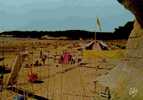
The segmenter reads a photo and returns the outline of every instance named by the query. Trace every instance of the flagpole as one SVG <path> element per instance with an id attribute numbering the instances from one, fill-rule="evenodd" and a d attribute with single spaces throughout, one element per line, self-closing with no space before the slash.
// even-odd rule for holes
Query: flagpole
<path id="1" fill-rule="evenodd" d="M 96 18 L 96 26 L 94 34 L 94 40 L 96 43 L 96 37 L 97 25 L 97 16 Z"/>
<path id="2" fill-rule="evenodd" d="M 96 42 L 96 29 L 94 35 L 94 39 Z"/>

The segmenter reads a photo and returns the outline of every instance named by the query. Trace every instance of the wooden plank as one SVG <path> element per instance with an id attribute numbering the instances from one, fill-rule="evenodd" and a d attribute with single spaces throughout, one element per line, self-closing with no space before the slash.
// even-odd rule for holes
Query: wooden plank
<path id="1" fill-rule="evenodd" d="M 20 53 L 22 54 L 17 55 L 12 66 L 12 70 L 9 76 L 8 75 L 8 79 L 6 83 L 6 86 L 10 85 L 14 85 L 16 83 L 18 74 L 19 74 L 20 70 L 22 66 L 22 64 L 26 56 L 27 55 Z"/>

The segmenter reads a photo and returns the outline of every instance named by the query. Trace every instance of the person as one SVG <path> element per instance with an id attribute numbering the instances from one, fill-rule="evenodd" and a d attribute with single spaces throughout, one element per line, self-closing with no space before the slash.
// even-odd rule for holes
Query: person
<path id="1" fill-rule="evenodd" d="M 59 64 L 63 64 L 63 55 L 61 55 L 59 60 Z"/>
<path id="2" fill-rule="evenodd" d="M 78 59 L 78 60 L 79 65 L 82 61 L 82 58 L 80 56 Z"/>
<path id="3" fill-rule="evenodd" d="M 0 92 L 2 92 L 3 84 L 3 75 L 1 75 L 0 78 Z"/>
<path id="4" fill-rule="evenodd" d="M 98 81 L 94 81 L 94 89 L 96 93 L 97 91 L 97 85 Z"/>
<path id="5" fill-rule="evenodd" d="M 36 66 L 41 66 L 42 65 L 39 60 L 36 60 L 35 64 L 33 65 Z"/>
<path id="6" fill-rule="evenodd" d="M 42 59 L 43 64 L 45 64 L 45 62 L 47 57 L 48 56 L 44 55 L 43 54 Z"/>
<path id="7" fill-rule="evenodd" d="M 71 60 L 70 53 L 68 52 L 64 52 L 63 56 L 63 60 L 64 64 L 69 64 L 70 58 Z"/>
<path id="8" fill-rule="evenodd" d="M 71 59 L 71 64 L 75 64 L 75 57 L 73 55 Z"/>
<path id="9" fill-rule="evenodd" d="M 41 49 L 40 54 L 40 58 L 42 58 L 43 53 Z"/>
<path id="10" fill-rule="evenodd" d="M 111 95 L 109 87 L 106 87 L 105 89 L 105 93 L 107 93 L 107 99 L 110 100 L 111 100 Z"/>

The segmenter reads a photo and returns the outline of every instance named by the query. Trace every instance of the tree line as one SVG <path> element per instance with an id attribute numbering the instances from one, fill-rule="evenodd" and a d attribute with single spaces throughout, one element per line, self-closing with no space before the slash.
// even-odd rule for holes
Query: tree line
<path id="1" fill-rule="evenodd" d="M 9 35 L 14 37 L 23 38 L 37 38 L 41 39 L 41 37 L 47 35 L 53 37 L 68 37 L 66 38 L 76 40 L 81 38 L 84 39 L 93 39 L 95 36 L 95 32 L 86 31 L 82 30 L 67 30 L 65 31 L 9 31 L 1 32 L 0 35 Z M 117 28 L 116 27 L 114 32 L 96 32 L 96 38 L 100 40 L 107 40 L 122 39 L 128 39 L 128 38 L 133 27 L 133 22 L 131 21 L 132 22 L 128 22 L 125 26 Z"/>

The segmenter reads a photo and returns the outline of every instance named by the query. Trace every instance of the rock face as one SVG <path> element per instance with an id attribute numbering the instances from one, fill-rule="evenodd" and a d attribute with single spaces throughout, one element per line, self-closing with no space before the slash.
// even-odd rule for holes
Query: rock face
<path id="1" fill-rule="evenodd" d="M 127 47 L 127 51 L 126 55 L 127 61 L 124 61 L 122 62 L 106 76 L 103 76 L 98 79 L 100 81 L 105 81 L 102 84 L 106 85 L 110 87 L 112 96 L 112 100 L 143 100 L 143 0 L 118 0 L 121 4 L 125 6 L 125 8 L 129 9 L 135 16 L 134 28 L 133 29 L 128 40 Z"/>
<path id="2" fill-rule="evenodd" d="M 130 59 L 137 59 L 135 60 L 137 64 L 138 63 L 137 60 L 138 59 L 143 57 L 143 35 L 142 37 L 143 33 L 143 0 L 118 0 L 121 4 L 125 6 L 125 8 L 129 9 L 135 16 L 134 28 L 133 29 L 128 40 L 127 49 L 127 57 Z"/>

